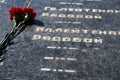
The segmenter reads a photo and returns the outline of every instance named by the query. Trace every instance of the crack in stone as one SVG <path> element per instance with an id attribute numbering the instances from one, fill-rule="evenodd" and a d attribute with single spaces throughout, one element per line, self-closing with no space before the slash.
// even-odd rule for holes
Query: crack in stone
<path id="1" fill-rule="evenodd" d="M 26 7 L 29 7 L 32 1 L 33 0 L 27 0 L 26 3 Z"/>

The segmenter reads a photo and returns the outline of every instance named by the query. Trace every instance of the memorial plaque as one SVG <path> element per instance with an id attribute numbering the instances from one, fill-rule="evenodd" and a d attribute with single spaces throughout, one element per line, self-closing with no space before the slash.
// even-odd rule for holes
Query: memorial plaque
<path id="1" fill-rule="evenodd" d="M 27 26 L 25 30 L 13 40 L 11 45 L 8 48 L 6 54 L 2 55 L 7 59 L 0 63 L 0 79 L 17 80 L 119 80 L 120 78 L 120 40 L 120 0 L 31 0 L 30 7 L 36 10 L 37 15 L 34 21 L 35 24 Z M 0 28 L 0 40 L 4 37 L 6 33 L 10 31 L 12 24 L 8 18 L 9 14 L 8 11 L 12 6 L 16 6 L 25 7 L 29 0 L 0 0 Z"/>

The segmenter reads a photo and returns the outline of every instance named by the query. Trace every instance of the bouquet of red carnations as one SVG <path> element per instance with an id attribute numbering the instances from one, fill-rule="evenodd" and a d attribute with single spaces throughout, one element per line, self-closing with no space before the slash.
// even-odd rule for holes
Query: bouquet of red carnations
<path id="1" fill-rule="evenodd" d="M 13 20 L 14 25 L 11 31 L 1 40 L 0 45 L 0 59 L 2 57 L 2 56 L 6 51 L 6 49 L 9 43 L 20 33 L 21 33 L 22 29 L 27 25 L 32 22 L 32 21 L 35 17 L 36 16 L 36 12 L 31 8 L 27 8 L 26 6 L 26 8 L 16 7 L 12 7 L 9 11 L 10 16 L 9 17 L 12 22 Z M 0 60 L 1 61 L 4 59 L 1 59 Z"/>

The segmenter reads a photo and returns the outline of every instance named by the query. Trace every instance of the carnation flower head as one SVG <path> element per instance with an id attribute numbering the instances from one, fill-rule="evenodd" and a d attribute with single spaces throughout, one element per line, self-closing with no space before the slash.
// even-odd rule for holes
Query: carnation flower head
<path id="1" fill-rule="evenodd" d="M 13 6 L 9 11 L 10 17 L 9 15 L 10 20 L 14 20 L 16 23 L 17 24 L 21 23 L 20 22 L 24 21 L 24 24 L 32 24 L 34 17 L 35 19 L 36 13 L 34 10 L 35 9 L 24 7 L 26 8 L 17 7 Z"/>
<path id="2" fill-rule="evenodd" d="M 36 14 L 36 12 L 31 8 L 23 8 L 23 11 L 26 12 L 24 13 L 29 15 L 29 19 L 31 20 L 35 18 Z"/>
<path id="3" fill-rule="evenodd" d="M 9 10 L 10 17 L 9 15 L 10 20 L 13 20 L 14 17 L 19 20 L 23 20 L 24 18 L 25 13 L 22 8 L 14 6 Z"/>

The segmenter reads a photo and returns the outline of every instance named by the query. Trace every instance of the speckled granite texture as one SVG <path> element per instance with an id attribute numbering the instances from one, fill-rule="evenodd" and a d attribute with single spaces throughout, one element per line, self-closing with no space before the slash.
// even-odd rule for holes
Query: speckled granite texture
<path id="1" fill-rule="evenodd" d="M 96 13 L 88 12 L 90 13 L 82 12 L 70 12 L 54 11 L 44 10 L 45 7 L 56 7 L 57 9 L 62 8 L 80 8 L 101 9 L 108 9 L 119 10 L 120 8 L 120 1 L 118 0 L 99 0 L 101 1 L 87 0 L 32 0 L 30 7 L 34 8 L 36 10 L 37 14 L 35 21 L 35 24 L 33 25 L 28 26 L 22 33 L 13 40 L 13 44 L 8 47 L 8 51 L 7 52 L 4 56 L 6 58 L 0 66 L 0 78 L 11 80 L 120 80 L 120 37 L 118 34 L 117 36 L 113 35 L 104 35 L 82 34 L 75 34 L 44 32 L 36 32 L 35 29 L 39 27 L 50 28 L 56 29 L 57 28 L 67 28 L 71 29 L 75 28 L 80 29 L 95 30 L 120 31 L 120 13 L 116 14 L 117 13 Z M 19 6 L 23 7 L 25 6 L 27 1 L 25 0 L 6 0 L 5 3 L 0 3 L 0 40 L 9 31 L 10 31 L 12 25 L 8 18 L 9 14 L 8 9 L 15 5 L 15 6 Z M 63 41 L 58 42 L 41 40 L 32 40 L 33 35 L 55 36 L 69 37 L 96 38 L 101 38 L 103 39 L 103 43 L 86 43 L 82 42 L 78 43 L 74 42 L 61 42 Z M 80 14 L 87 15 L 85 14 L 97 15 L 101 15 L 103 19 L 85 19 L 67 18 L 49 17 L 45 17 L 41 16 L 43 12 L 62 14 L 62 13 L 67 14 Z M 63 23 L 55 23 L 55 21 L 64 21 L 71 22 L 75 21 L 77 22 L 81 22 L 81 24 Z M 62 47 L 59 49 L 52 49 L 47 47 L 49 46 L 53 46 Z M 73 50 L 67 49 L 64 47 L 71 47 L 78 48 L 78 50 Z M 68 4 L 62 4 L 62 2 L 66 3 Z M 70 60 L 71 57 L 74 60 Z M 82 3 L 82 5 L 78 4 Z"/>

